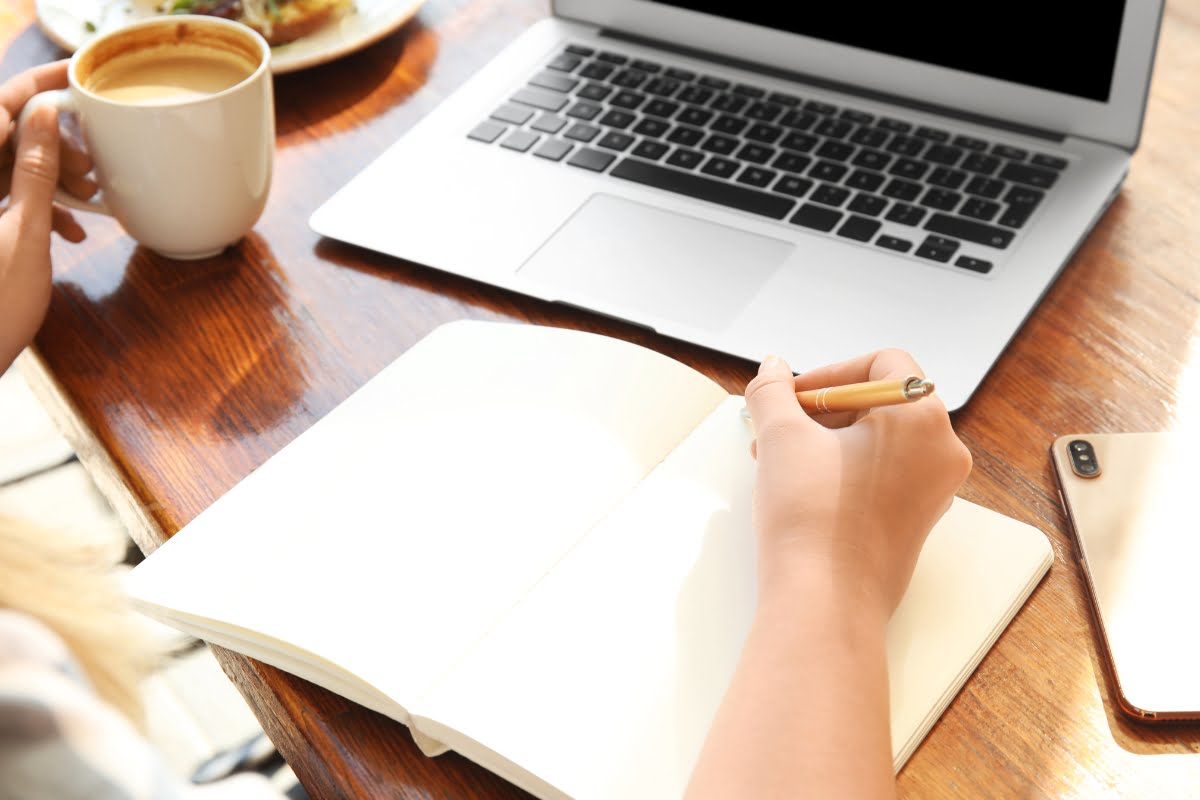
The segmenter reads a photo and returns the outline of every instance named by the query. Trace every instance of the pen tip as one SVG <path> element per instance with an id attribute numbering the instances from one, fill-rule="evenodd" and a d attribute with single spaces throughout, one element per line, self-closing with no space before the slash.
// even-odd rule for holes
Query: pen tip
<path id="1" fill-rule="evenodd" d="M 935 386 L 932 380 L 919 378 L 909 382 L 905 388 L 906 394 L 912 398 L 922 397 L 930 395 L 934 392 Z"/>

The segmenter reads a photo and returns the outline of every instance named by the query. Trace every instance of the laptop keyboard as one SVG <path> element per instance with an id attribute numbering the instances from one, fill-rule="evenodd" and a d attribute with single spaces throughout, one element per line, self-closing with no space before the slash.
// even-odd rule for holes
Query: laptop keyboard
<path id="1" fill-rule="evenodd" d="M 469 138 L 517 152 L 684 195 L 817 231 L 981 273 L 990 273 L 997 254 L 1010 246 L 1069 163 L 1063 159 L 903 120 L 740 83 L 610 51 L 570 44 L 468 134 Z"/>

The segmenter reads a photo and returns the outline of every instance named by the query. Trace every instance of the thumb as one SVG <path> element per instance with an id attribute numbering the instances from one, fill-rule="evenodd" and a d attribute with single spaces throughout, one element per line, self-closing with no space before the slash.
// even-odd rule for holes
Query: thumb
<path id="1" fill-rule="evenodd" d="M 767 356 L 761 364 L 757 375 L 748 383 L 745 394 L 746 402 L 756 429 L 760 430 L 774 423 L 786 421 L 794 421 L 799 418 L 807 419 L 796 398 L 794 375 L 786 362 L 777 356 Z"/>
<path id="2" fill-rule="evenodd" d="M 59 135 L 57 113 L 52 107 L 34 108 L 25 120 L 21 121 L 13 170 L 10 197 L 10 210 L 17 215 L 21 229 L 19 236 L 49 237 L 52 220 L 52 204 L 59 171 Z"/>

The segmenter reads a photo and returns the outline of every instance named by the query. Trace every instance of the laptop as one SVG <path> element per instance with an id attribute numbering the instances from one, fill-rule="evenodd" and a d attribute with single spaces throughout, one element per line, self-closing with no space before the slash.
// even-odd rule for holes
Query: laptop
<path id="1" fill-rule="evenodd" d="M 1010 3 L 964 16 L 961 4 L 823 4 L 823 9 L 681 0 L 556 0 L 551 17 L 533 26 L 315 211 L 309 223 L 320 234 L 426 266 L 647 327 L 663 335 L 756 361 L 774 352 L 799 371 L 889 346 L 909 350 L 933 380 L 949 409 L 962 407 L 1118 191 L 1139 139 L 1161 18 L 1162 2 L 1093 2 L 1085 13 L 1057 4 Z"/>

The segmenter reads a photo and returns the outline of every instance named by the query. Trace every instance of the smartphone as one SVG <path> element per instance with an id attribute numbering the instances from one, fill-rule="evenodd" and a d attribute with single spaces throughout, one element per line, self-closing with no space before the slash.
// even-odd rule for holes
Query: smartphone
<path id="1" fill-rule="evenodd" d="M 1058 437 L 1050 448 L 1063 505 L 1075 538 L 1077 559 L 1087 585 L 1099 640 L 1118 706 L 1128 715 L 1142 721 L 1200 720 L 1200 608 L 1195 585 L 1200 576 L 1200 516 L 1197 512 L 1200 489 L 1200 437 L 1176 433 L 1089 433 Z"/>

